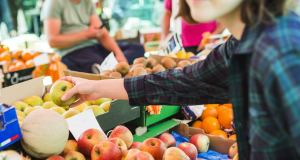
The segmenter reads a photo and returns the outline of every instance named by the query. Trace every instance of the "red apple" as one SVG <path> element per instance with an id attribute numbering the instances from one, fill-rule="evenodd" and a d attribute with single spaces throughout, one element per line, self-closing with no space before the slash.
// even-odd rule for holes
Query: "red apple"
<path id="1" fill-rule="evenodd" d="M 125 143 L 128 149 L 129 148 L 130 148 L 133 142 L 133 136 L 129 129 L 124 126 L 118 126 L 116 127 L 115 127 L 109 137 L 110 138 L 121 138 Z"/>
<path id="2" fill-rule="evenodd" d="M 68 140 L 66 145 L 62 153 L 61 154 L 63 157 L 64 155 L 64 154 L 70 151 L 78 151 L 78 146 L 76 141 L 74 140 Z"/>
<path id="3" fill-rule="evenodd" d="M 172 147 L 176 147 L 176 140 L 175 139 L 171 134 L 167 133 L 164 133 L 158 137 L 160 138 L 158 139 L 162 140 L 165 144 L 167 148 Z"/>
<path id="4" fill-rule="evenodd" d="M 139 151 L 141 152 L 138 152 L 129 157 L 128 160 L 154 160 L 154 159 L 151 154 L 147 153 L 149 152 Z"/>
<path id="5" fill-rule="evenodd" d="M 118 138 L 113 138 L 109 139 L 109 141 L 117 145 L 120 150 L 122 153 L 122 155 L 125 154 L 126 150 L 127 152 L 127 147 L 125 143 L 122 139 Z"/>
<path id="6" fill-rule="evenodd" d="M 208 137 L 206 135 L 202 134 L 196 134 L 192 136 L 189 142 L 190 143 L 194 144 L 197 149 L 198 153 L 206 153 L 208 150 L 210 142 Z"/>
<path id="7" fill-rule="evenodd" d="M 229 156 L 230 158 L 234 158 L 235 156 L 238 152 L 238 146 L 236 141 L 230 148 L 229 151 Z"/>
<path id="8" fill-rule="evenodd" d="M 138 152 L 140 152 L 140 150 L 136 149 L 131 149 L 129 150 L 123 155 L 122 160 L 128 160 L 128 158 L 132 156 L 134 154 Z"/>
<path id="9" fill-rule="evenodd" d="M 146 139 L 142 144 L 140 148 L 141 151 L 143 151 L 147 152 L 151 154 L 155 160 L 162 160 L 164 152 L 165 152 L 167 148 L 166 147 L 164 143 L 164 142 L 159 139 L 155 138 L 148 138 L 150 139 Z"/>
<path id="10" fill-rule="evenodd" d="M 70 151 L 66 153 L 65 154 L 64 156 L 65 160 L 86 160 L 83 154 L 79 152 L 75 151 Z"/>
<path id="11" fill-rule="evenodd" d="M 79 151 L 86 156 L 90 156 L 92 150 L 94 146 L 98 143 L 102 141 L 106 141 L 107 139 L 106 135 L 102 132 L 96 129 L 89 129 L 87 130 L 81 134 L 79 138 L 78 139 L 78 143 L 77 141 Z"/>
<path id="12" fill-rule="evenodd" d="M 98 143 L 93 147 L 91 154 L 91 160 L 120 160 L 122 156 L 122 154 L 120 150 L 117 145 L 111 142 L 107 141 L 103 141 Z"/>
<path id="13" fill-rule="evenodd" d="M 54 155 L 52 156 L 51 156 L 45 160 L 66 160 L 64 158 L 58 155 Z"/>
<path id="14" fill-rule="evenodd" d="M 180 149 L 175 147 L 171 147 L 167 149 L 164 154 L 163 157 L 164 160 L 190 160 L 190 158 Z"/>
<path id="15" fill-rule="evenodd" d="M 190 143 L 185 142 L 180 144 L 176 147 L 182 150 L 191 160 L 196 160 L 197 158 L 197 149 L 194 145 Z"/>
<path id="16" fill-rule="evenodd" d="M 140 150 L 140 147 L 142 143 L 140 142 L 133 142 L 130 148 L 131 149 L 136 149 Z"/>

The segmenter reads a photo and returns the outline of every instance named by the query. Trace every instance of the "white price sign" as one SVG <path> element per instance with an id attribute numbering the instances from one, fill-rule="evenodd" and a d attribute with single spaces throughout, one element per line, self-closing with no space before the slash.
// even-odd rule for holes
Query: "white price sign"
<path id="1" fill-rule="evenodd" d="M 91 129 L 93 128 L 98 130 L 104 133 L 102 129 L 97 121 L 95 117 L 92 109 L 90 109 L 81 113 L 66 119 L 70 131 L 76 140 L 77 142 L 78 140 L 78 139 L 83 132 L 89 129 Z"/>
<path id="2" fill-rule="evenodd" d="M 36 66 L 41 66 L 39 65 L 49 64 L 50 62 L 49 58 L 47 53 L 44 53 L 38 56 L 33 59 L 35 67 Z"/>
<path id="3" fill-rule="evenodd" d="M 118 63 L 118 62 L 115 57 L 112 51 L 105 59 L 102 63 L 100 69 L 100 73 L 104 71 L 105 70 L 113 70 Z"/>

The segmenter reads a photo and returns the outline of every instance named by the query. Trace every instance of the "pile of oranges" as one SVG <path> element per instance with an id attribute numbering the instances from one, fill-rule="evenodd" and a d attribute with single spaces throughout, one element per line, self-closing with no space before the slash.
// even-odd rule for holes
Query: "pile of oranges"
<path id="1" fill-rule="evenodd" d="M 232 104 L 222 104 L 224 105 L 216 104 L 207 104 L 203 106 L 207 107 L 206 108 L 202 113 L 201 117 L 199 118 L 202 120 L 198 120 L 193 123 L 191 127 L 199 128 L 204 130 L 207 134 L 224 137 L 225 138 L 235 139 L 236 141 L 236 136 L 235 134 L 228 137 L 227 133 L 221 129 L 232 129 L 231 124 L 232 121 L 234 117 L 233 116 Z"/>
<path id="2" fill-rule="evenodd" d="M 18 51 L 17 51 L 10 53 L 9 54 L 9 50 L 6 50 L 0 49 L 0 63 L 5 64 L 7 67 L 8 72 L 10 72 L 24 69 L 34 67 L 34 65 L 33 58 L 34 58 L 42 53 L 36 52 Z M 2 49 L 3 47 L 4 46 L 0 46 Z"/>

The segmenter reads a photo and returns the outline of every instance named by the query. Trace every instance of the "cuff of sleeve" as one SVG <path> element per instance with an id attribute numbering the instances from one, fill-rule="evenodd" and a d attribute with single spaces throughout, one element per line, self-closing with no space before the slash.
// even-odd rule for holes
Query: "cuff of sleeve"
<path id="1" fill-rule="evenodd" d="M 145 76 L 140 76 L 136 77 L 126 78 L 124 80 L 124 87 L 128 95 L 129 100 L 129 104 L 132 106 L 148 105 L 149 104 L 146 98 L 145 87 L 144 80 Z"/>

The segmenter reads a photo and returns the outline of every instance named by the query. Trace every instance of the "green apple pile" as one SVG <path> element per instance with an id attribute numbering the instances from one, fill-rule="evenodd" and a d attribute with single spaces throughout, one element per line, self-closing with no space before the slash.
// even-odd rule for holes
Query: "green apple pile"
<path id="1" fill-rule="evenodd" d="M 139 58 L 136 58 L 131 66 L 127 63 L 125 62 L 121 62 L 116 65 L 113 71 L 109 70 L 102 71 L 100 75 L 113 77 L 116 78 L 124 78 L 138 76 L 147 75 L 145 74 L 160 72 L 160 71 L 164 71 L 167 69 L 173 68 L 177 69 L 181 69 L 186 66 L 195 63 L 196 61 L 191 63 L 189 60 L 182 60 L 177 64 L 172 58 L 168 57 L 163 58 L 160 63 L 160 65 L 155 59 L 151 58 L 146 59 L 143 57 Z"/>
<path id="2" fill-rule="evenodd" d="M 66 119 L 78 114 L 87 110 L 92 109 L 95 116 L 97 116 L 109 111 L 112 99 L 108 98 L 101 98 L 95 101 L 87 101 L 73 108 L 69 108 L 69 106 L 64 106 L 62 107 L 57 105 L 52 101 L 50 97 L 50 93 L 48 93 L 44 95 L 43 100 L 41 97 L 37 96 L 31 96 L 26 98 L 22 101 L 18 101 L 13 103 L 12 106 L 15 106 L 16 112 L 20 127 L 21 127 L 24 120 L 26 116 L 30 114 L 33 111 L 40 109 L 45 109 L 52 110 L 60 114 Z"/>

